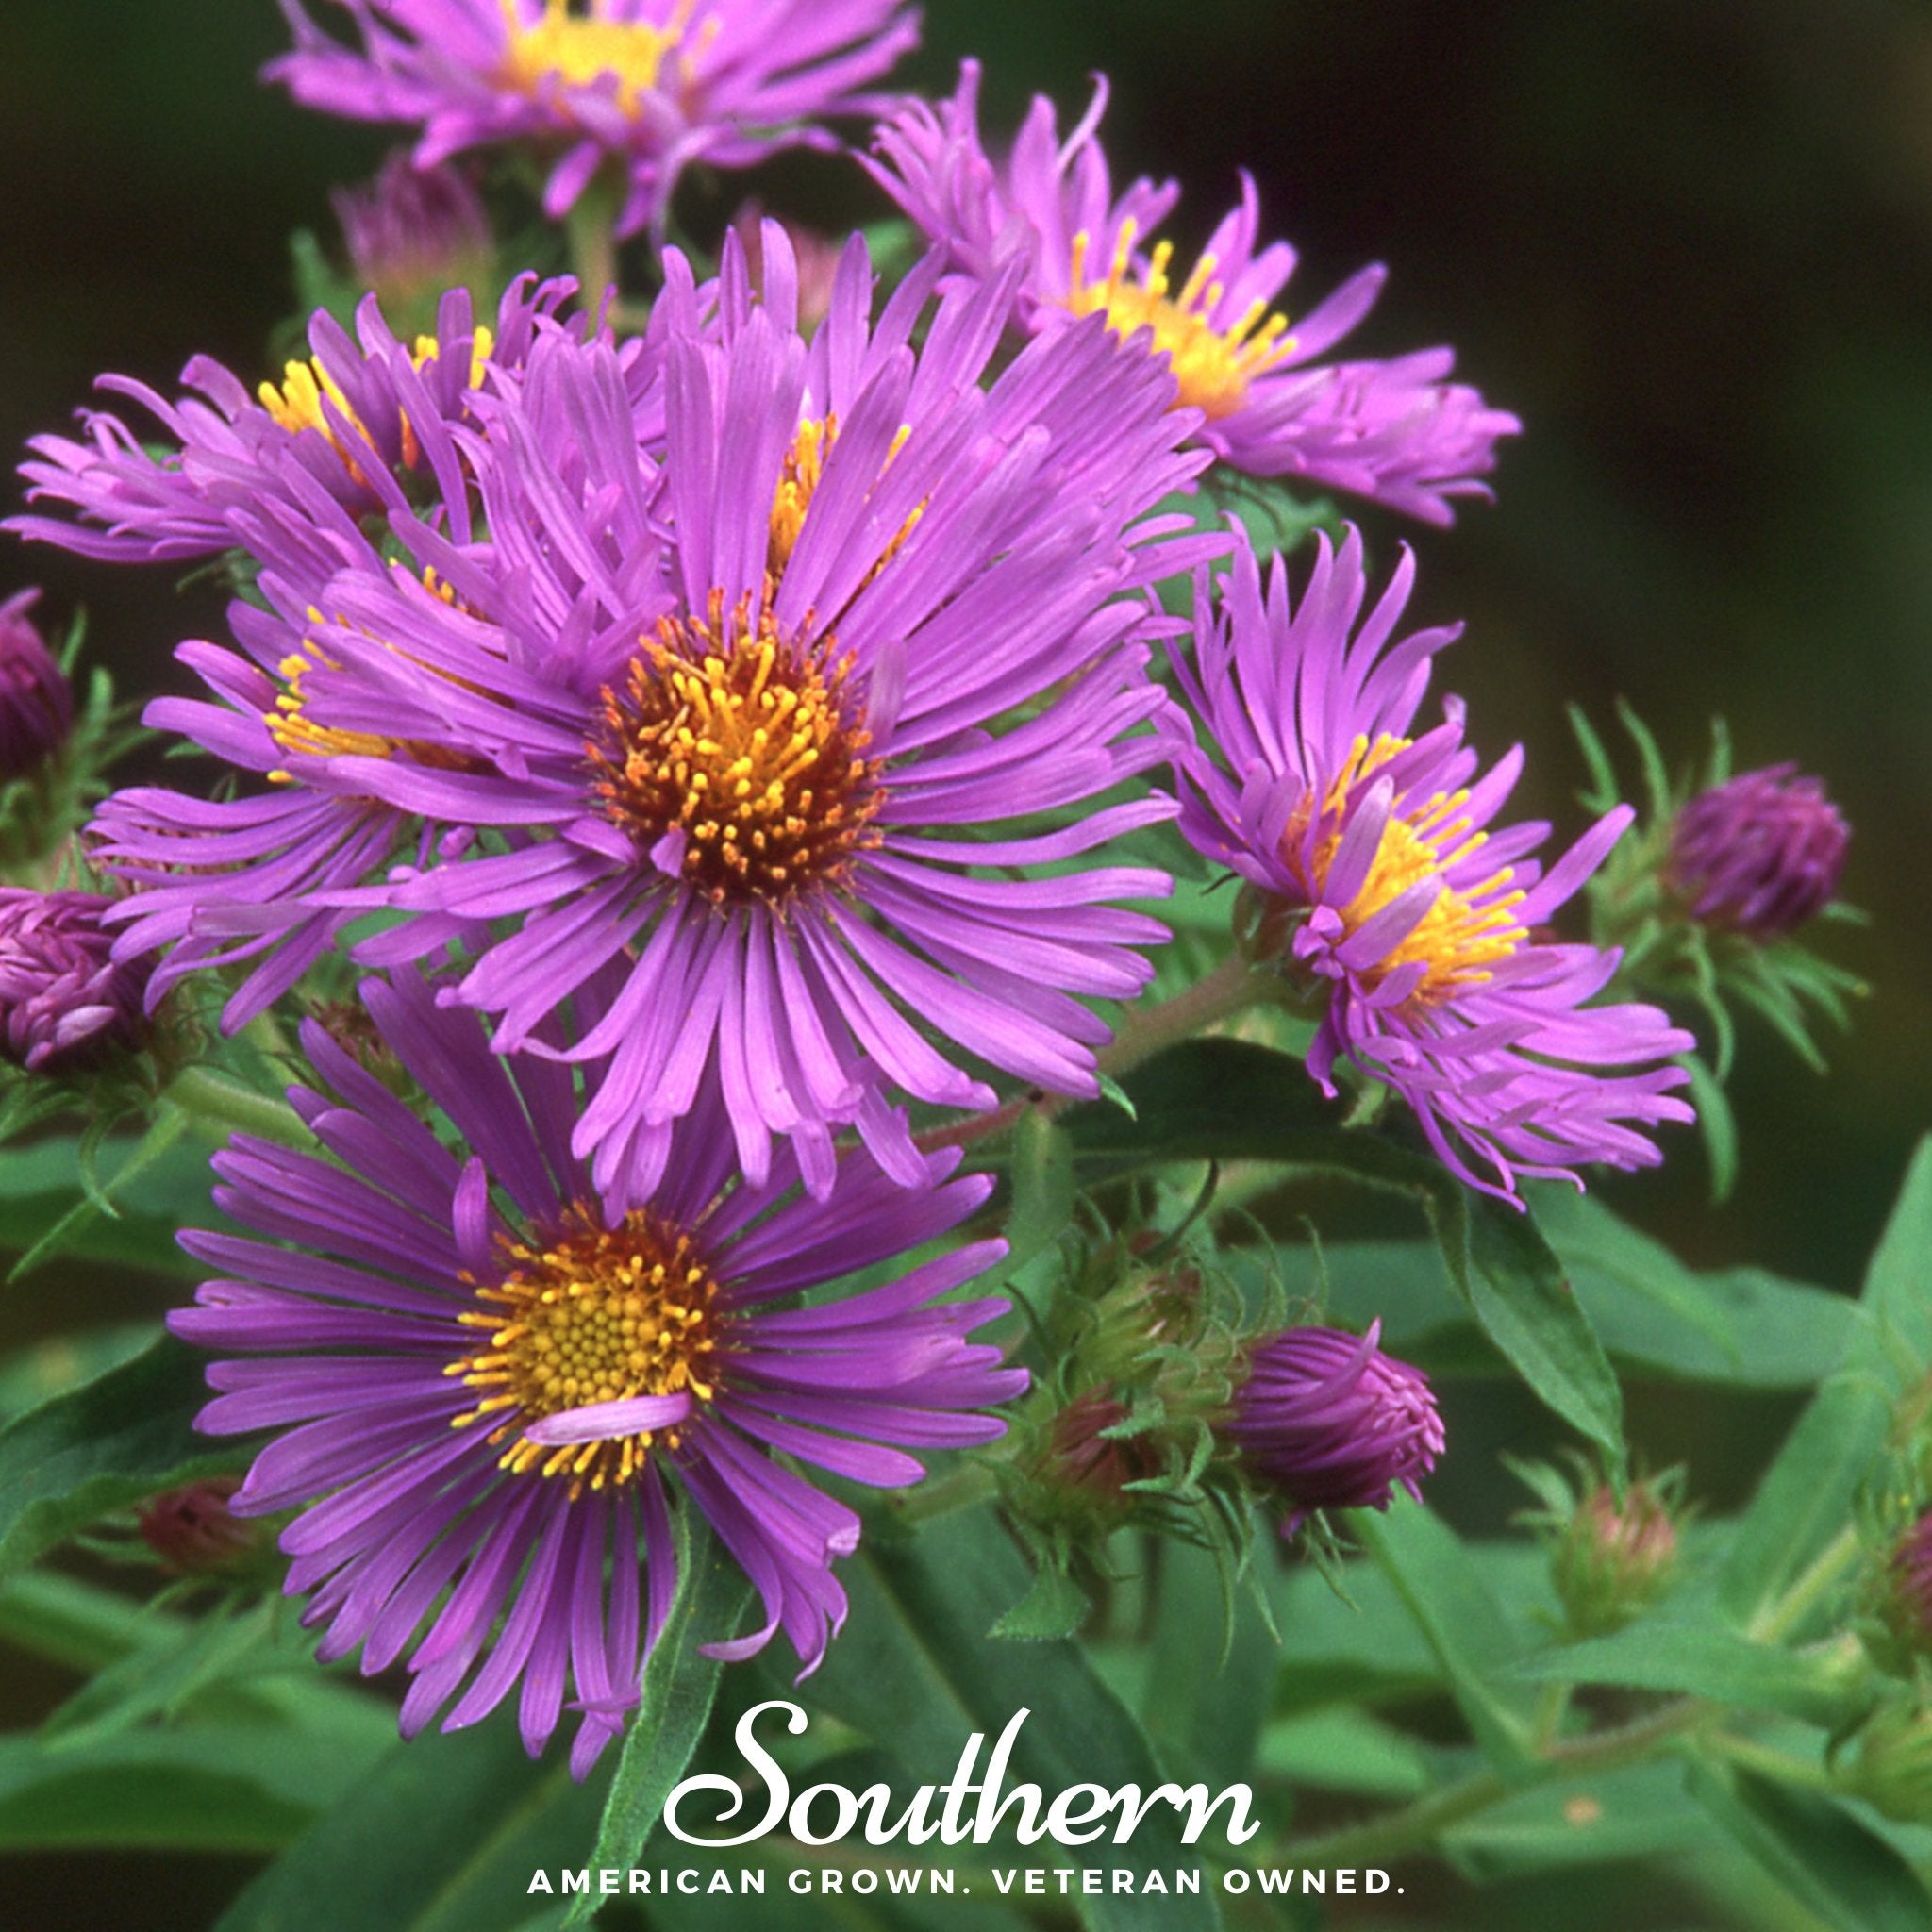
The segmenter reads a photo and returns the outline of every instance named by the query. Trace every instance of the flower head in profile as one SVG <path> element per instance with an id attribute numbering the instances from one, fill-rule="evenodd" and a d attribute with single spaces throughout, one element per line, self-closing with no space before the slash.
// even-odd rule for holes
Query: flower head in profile
<path id="1" fill-rule="evenodd" d="M 1266 575 L 1244 539 L 1216 596 L 1198 583 L 1194 658 L 1178 670 L 1207 742 L 1176 745 L 1185 795 L 1180 828 L 1192 845 L 1244 878 L 1259 901 L 1258 941 L 1328 991 L 1308 1070 L 1329 1093 L 1338 1058 L 1392 1088 L 1412 1108 L 1435 1153 L 1465 1182 L 1514 1201 L 1522 1178 L 1574 1175 L 1578 1164 L 1644 1167 L 1661 1158 L 1644 1129 L 1693 1116 L 1673 1091 L 1689 1080 L 1682 1066 L 1657 1064 L 1695 1044 L 1657 1008 L 1637 1004 L 1588 1005 L 1616 972 L 1617 953 L 1544 938 L 1547 922 L 1598 867 L 1631 819 L 1627 807 L 1607 814 L 1546 871 L 1530 856 L 1549 833 L 1545 824 L 1495 824 L 1523 765 L 1519 748 L 1484 773 L 1464 741 L 1461 704 L 1446 699 L 1441 724 L 1416 731 L 1433 658 L 1457 633 L 1441 628 L 1394 637 L 1414 574 L 1407 556 L 1371 609 L 1359 536 L 1352 532 L 1338 553 L 1323 539 L 1300 602 L 1291 605 L 1286 566 L 1278 557 Z"/>
<path id="2" fill-rule="evenodd" d="M 1378 1321 L 1363 1336 L 1322 1326 L 1298 1326 L 1267 1337 L 1251 1346 L 1246 1372 L 1220 1430 L 1252 1477 L 1285 1499 L 1292 1507 L 1282 1532 L 1291 1537 L 1314 1510 L 1353 1507 L 1386 1509 L 1398 1485 L 1420 1501 L 1420 1482 L 1431 1473 L 1444 1447 L 1444 1428 L 1423 1373 L 1381 1351 Z"/>
<path id="3" fill-rule="evenodd" d="M 0 1057 L 31 1073 L 70 1071 L 108 1049 L 138 1047 L 146 1034 L 142 997 L 148 974 L 142 962 L 116 961 L 103 915 L 114 902 L 91 892 L 0 887 Z"/>
<path id="4" fill-rule="evenodd" d="M 1836 896 L 1851 832 L 1819 778 L 1802 774 L 1789 762 L 1742 774 L 1699 793 L 1681 808 L 1673 824 L 1666 874 L 1677 895 L 1697 922 L 1736 931 L 1760 941 L 1788 936 L 1819 913 Z"/>
<path id="5" fill-rule="evenodd" d="M 24 776 L 44 764 L 66 742 L 73 724 L 74 705 L 71 684 L 28 614 L 40 592 L 27 589 L 0 603 L 0 783 Z"/>
<path id="6" fill-rule="evenodd" d="M 1004 165 L 990 158 L 978 126 L 978 65 L 967 61 L 955 95 L 941 102 L 908 101 L 875 132 L 871 174 L 916 225 L 947 250 L 955 274 L 985 281 L 1017 260 L 1010 312 L 1021 329 L 1036 334 L 1097 312 L 1119 336 L 1163 358 L 1177 386 L 1179 405 L 1202 411 L 1199 439 L 1223 464 L 1259 476 L 1291 476 L 1369 497 L 1432 523 L 1450 523 L 1453 498 L 1482 494 L 1497 440 L 1520 428 L 1516 417 L 1487 407 L 1475 390 L 1448 381 L 1454 354 L 1438 348 L 1386 360 L 1334 362 L 1328 353 L 1369 311 L 1385 277 L 1381 267 L 1364 268 L 1296 323 L 1274 307 L 1297 262 L 1294 251 L 1281 241 L 1261 245 L 1257 196 L 1243 174 L 1240 205 L 1224 219 L 1189 273 L 1177 270 L 1173 243 L 1154 236 L 1179 198 L 1175 185 L 1137 178 L 1116 197 L 1097 131 L 1108 93 L 1103 80 L 1087 113 L 1063 143 L 1052 102 L 1038 96 Z"/>
<path id="7" fill-rule="evenodd" d="M 983 295 L 941 303 L 918 353 L 908 343 L 928 291 L 915 279 L 871 327 L 863 245 L 849 252 L 831 315 L 808 347 L 793 325 L 789 250 L 775 224 L 765 229 L 766 302 L 753 302 L 735 243 L 713 314 L 676 257 L 654 337 L 670 404 L 662 446 L 641 448 L 615 350 L 553 332 L 470 441 L 491 541 L 468 550 L 425 526 L 403 531 L 409 564 L 364 559 L 313 593 L 241 681 L 218 667 L 239 719 L 204 705 L 178 722 L 268 774 L 309 829 L 256 837 L 243 818 L 278 801 L 237 800 L 226 843 L 200 842 L 188 868 L 175 828 L 220 808 L 144 793 L 103 812 L 108 858 L 133 883 L 140 944 L 186 940 L 198 964 L 257 946 L 274 922 L 308 922 L 255 972 L 242 1016 L 358 908 L 409 914 L 363 944 L 372 964 L 425 958 L 467 934 L 475 961 L 444 995 L 495 1015 L 498 1048 L 515 1051 L 598 966 L 622 961 L 624 988 L 571 1052 L 603 1069 L 575 1135 L 603 1186 L 649 1195 L 678 1121 L 715 1078 L 750 1177 L 764 1179 L 774 1137 L 791 1141 L 814 1191 L 831 1185 L 833 1137 L 852 1124 L 903 1181 L 924 1173 L 891 1095 L 963 1108 L 995 1103 L 982 1066 L 1057 1091 L 1092 1094 L 1106 1024 L 1084 1001 L 1138 994 L 1163 927 L 1120 901 L 1165 894 L 1168 877 L 1148 865 L 1078 863 L 1115 837 L 1173 815 L 1165 797 L 1102 798 L 1162 758 L 1145 636 L 1162 627 L 1139 588 L 1168 564 L 1171 522 L 1140 514 L 1196 469 L 1157 369 L 1125 357 L 1099 325 L 1040 343 L 980 390 L 997 331 Z M 410 865 L 358 896 L 345 883 L 395 840 L 397 822 L 420 826 Z M 300 648 L 279 710 L 271 653 Z"/>
<path id="8" fill-rule="evenodd" d="M 988 1410 L 1022 1391 L 1027 1378 L 971 1335 L 1007 1304 L 945 1298 L 1004 1252 L 998 1241 L 960 1246 L 865 1291 L 799 1303 L 801 1293 L 936 1240 L 984 1202 L 991 1183 L 978 1176 L 907 1191 L 857 1154 L 822 1201 L 796 1192 L 786 1162 L 762 1189 L 741 1182 L 715 1095 L 703 1107 L 648 1211 L 610 1205 L 570 1152 L 574 1074 L 553 1059 L 496 1058 L 475 1015 L 439 1006 L 420 980 L 363 987 L 375 1024 L 462 1140 L 453 1154 L 414 1111 L 310 1023 L 303 1042 L 321 1084 L 290 1096 L 329 1158 L 240 1137 L 216 1160 L 216 1204 L 248 1234 L 188 1233 L 183 1244 L 220 1274 L 170 1325 L 216 1356 L 199 1427 L 216 1435 L 275 1430 L 229 1507 L 239 1518 L 296 1510 L 279 1540 L 327 1659 L 359 1652 L 365 1674 L 403 1661 L 413 1677 L 401 1712 L 406 1736 L 443 1710 L 446 1730 L 475 1723 L 521 1685 L 518 1721 L 534 1755 L 569 1709 L 581 1713 L 571 1759 L 579 1777 L 622 1727 L 675 1591 L 673 1511 L 697 1511 L 758 1591 L 763 1621 L 750 1635 L 713 1632 L 712 1654 L 742 1658 L 782 1630 L 808 1670 L 818 1662 L 846 1610 L 833 1560 L 857 1547 L 860 1521 L 799 1467 L 874 1486 L 919 1481 L 918 1450 L 986 1442 L 1003 1430 Z"/>
<path id="9" fill-rule="evenodd" d="M 682 170 L 695 161 L 719 169 L 749 168 L 787 145 L 832 146 L 818 119 L 876 110 L 877 102 L 858 91 L 884 75 L 918 40 L 917 15 L 895 0 L 591 0 L 580 8 L 565 0 L 341 0 L 360 42 L 350 46 L 323 30 L 297 0 L 282 0 L 296 45 L 266 70 L 306 106 L 348 118 L 418 125 L 415 159 L 425 168 L 461 150 L 515 142 L 531 146 L 551 165 L 543 195 L 546 215 L 560 219 L 608 160 L 623 171 L 627 190 L 617 225 L 622 235 L 660 221 Z"/>
<path id="10" fill-rule="evenodd" d="M 331 196 L 355 283 L 398 311 L 413 312 L 453 286 L 479 287 L 490 282 L 495 248 L 488 214 L 471 174 L 455 163 L 419 169 L 401 152 L 390 154 L 375 178 L 359 188 L 337 190 Z"/>
<path id="11" fill-rule="evenodd" d="M 213 557 L 239 547 L 267 569 L 286 563 L 291 546 L 302 544 L 311 576 L 341 566 L 330 546 L 365 518 L 411 516 L 440 497 L 459 539 L 468 533 L 460 506 L 469 489 L 450 431 L 469 414 L 470 398 L 491 371 L 513 372 L 575 286 L 524 277 L 505 293 L 492 326 L 475 320 L 468 291 L 452 289 L 439 304 L 435 329 L 405 343 L 391 330 L 375 295 L 362 301 L 353 336 L 322 310 L 309 323 L 307 357 L 288 360 L 279 378 L 248 383 L 208 357 L 196 356 L 182 373 L 187 393 L 171 401 L 132 377 L 103 375 L 97 387 L 130 399 L 155 420 L 139 429 L 107 409 L 84 412 L 79 437 L 36 436 L 22 469 L 29 502 L 60 505 L 74 517 L 36 512 L 8 519 L 0 527 L 78 554 L 111 561 L 148 562 Z"/>

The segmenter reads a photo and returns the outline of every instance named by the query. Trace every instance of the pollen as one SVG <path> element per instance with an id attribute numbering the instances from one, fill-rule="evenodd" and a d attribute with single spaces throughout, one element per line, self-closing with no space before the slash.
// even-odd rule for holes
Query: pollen
<path id="1" fill-rule="evenodd" d="M 663 620 L 633 659 L 624 686 L 605 690 L 598 729 L 587 747 L 596 791 L 608 814 L 661 865 L 670 866 L 715 904 L 761 902 L 781 909 L 808 889 L 844 883 L 857 854 L 879 842 L 873 822 L 884 796 L 859 707 L 850 688 L 850 665 L 830 636 L 808 645 L 782 636 L 767 610 L 754 622 L 744 605 L 728 619 L 715 591 L 704 620 L 690 615 Z"/>
<path id="2" fill-rule="evenodd" d="M 1257 298 L 1230 323 L 1217 324 L 1213 318 L 1226 291 L 1216 276 L 1219 263 L 1213 253 L 1203 255 L 1177 294 L 1173 291 L 1169 272 L 1174 251 L 1171 242 L 1158 242 L 1143 267 L 1132 259 L 1139 228 L 1130 219 L 1122 224 L 1106 273 L 1090 277 L 1091 235 L 1083 229 L 1073 238 L 1068 308 L 1077 316 L 1103 313 L 1111 331 L 1124 340 L 1151 329 L 1153 352 L 1166 354 L 1179 391 L 1178 405 L 1199 408 L 1210 421 L 1228 417 L 1245 405 L 1249 383 L 1278 366 L 1296 347 L 1286 318 Z"/>
<path id="3" fill-rule="evenodd" d="M 486 1427 L 504 1471 L 568 1480 L 572 1495 L 630 1482 L 643 1471 L 655 1447 L 675 1449 L 680 1432 L 675 1426 L 582 1444 L 548 1445 L 530 1441 L 522 1425 L 591 1404 L 687 1393 L 697 1403 L 711 1401 L 717 1388 L 717 1359 L 729 1319 L 718 1308 L 718 1283 L 690 1237 L 651 1210 L 634 1210 L 611 1229 L 590 1208 L 577 1207 L 547 1240 L 500 1238 L 501 1278 L 474 1288 L 475 1306 L 458 1318 L 478 1336 L 479 1346 L 443 1370 L 476 1394 L 475 1405 L 454 1418 L 453 1427 Z"/>
<path id="4" fill-rule="evenodd" d="M 839 435 L 839 425 L 835 413 L 821 419 L 808 419 L 801 424 L 783 461 L 770 516 L 767 571 L 774 580 L 780 576 L 797 546 L 808 511 L 822 480 L 825 461 Z M 916 508 L 887 544 L 873 566 L 873 575 L 897 553 L 924 514 L 924 506 Z M 901 425 L 887 452 L 886 464 L 889 468 L 910 435 L 909 425 Z"/>
<path id="5" fill-rule="evenodd" d="M 508 43 L 501 75 L 507 84 L 519 92 L 535 96 L 553 87 L 588 88 L 608 75 L 617 81 L 617 101 L 625 114 L 635 119 L 644 110 L 646 97 L 657 89 L 664 59 L 686 39 L 695 0 L 686 0 L 662 25 L 607 18 L 604 0 L 593 0 L 589 14 L 573 13 L 569 0 L 546 0 L 542 16 L 535 25 L 525 25 L 517 0 L 502 0 Z"/>
<path id="6" fill-rule="evenodd" d="M 366 442 L 374 442 L 339 384 L 318 358 L 286 362 L 282 382 L 264 381 L 258 390 L 258 400 L 276 425 L 292 435 L 310 428 L 324 436 L 337 451 L 354 481 L 366 490 L 370 481 L 329 422 L 325 403 Z M 479 388 L 493 347 L 493 333 L 480 325 L 474 331 L 469 387 Z M 422 460 L 419 441 L 406 415 L 400 418 L 401 456 L 406 466 L 414 470 Z M 418 371 L 440 357 L 441 344 L 435 336 L 418 336 L 410 358 Z"/>
<path id="7" fill-rule="evenodd" d="M 330 758 L 350 756 L 388 758 L 402 758 L 431 769 L 458 770 L 470 768 L 465 755 L 439 744 L 317 724 L 309 713 L 316 697 L 308 682 L 319 675 L 341 672 L 342 667 L 316 640 L 305 638 L 302 650 L 286 655 L 275 667 L 284 686 L 262 719 L 278 749 L 292 756 Z M 431 571 L 424 572 L 425 587 L 442 601 L 458 607 L 455 592 Z M 287 785 L 295 781 L 287 769 L 274 769 L 265 774 L 272 783 Z M 326 622 L 321 611 L 309 608 L 309 622 L 319 626 Z"/>
<path id="8" fill-rule="evenodd" d="M 1505 866 L 1472 887 L 1442 887 L 1429 909 L 1405 939 L 1375 964 L 1370 976 L 1376 985 L 1400 968 L 1421 963 L 1425 971 L 1405 1004 L 1437 1006 L 1492 977 L 1489 969 L 1513 954 L 1528 934 L 1514 917 L 1526 893 L 1509 889 L 1514 870 Z M 1488 841 L 1462 813 L 1470 793 L 1460 791 L 1434 795 L 1413 806 L 1406 798 L 1391 815 L 1364 881 L 1339 917 L 1351 934 L 1417 883 L 1463 865 Z M 1358 735 L 1324 802 L 1324 816 L 1329 826 L 1319 840 L 1306 887 L 1319 893 L 1341 842 L 1343 812 L 1352 791 L 1409 745 L 1407 741 L 1383 735 L 1373 743 Z M 1284 841 L 1291 864 L 1299 872 L 1306 816 L 1291 822 Z"/>

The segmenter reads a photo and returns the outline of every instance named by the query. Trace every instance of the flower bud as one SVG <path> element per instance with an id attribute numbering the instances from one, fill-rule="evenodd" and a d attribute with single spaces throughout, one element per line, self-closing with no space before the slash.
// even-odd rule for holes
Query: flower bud
<path id="1" fill-rule="evenodd" d="M 31 1072 L 69 1072 L 103 1047 L 140 1045 L 147 1031 L 142 1005 L 149 970 L 145 963 L 111 959 L 112 936 L 103 927 L 101 915 L 111 901 L 92 893 L 0 888 L 0 1056 Z"/>
<path id="2" fill-rule="evenodd" d="M 782 229 L 791 244 L 796 265 L 798 325 L 801 332 L 810 336 L 828 314 L 841 249 L 833 238 L 804 225 L 767 215 L 756 199 L 742 203 L 729 225 L 744 252 L 747 271 L 755 289 L 763 296 L 765 289 L 763 228 L 768 220 Z"/>
<path id="3" fill-rule="evenodd" d="M 26 614 L 39 593 L 29 589 L 0 604 L 0 782 L 14 780 L 35 771 L 63 745 L 72 727 L 73 703 L 69 681 Z"/>
<path id="4" fill-rule="evenodd" d="M 1552 1561 L 1553 1580 L 1567 1615 L 1570 1634 L 1578 1637 L 1607 1635 L 1628 1623 L 1663 1591 L 1674 1568 L 1678 1551 L 1677 1534 L 1669 1505 L 1654 1484 L 1641 1481 L 1629 1485 L 1621 1507 L 1609 1487 L 1601 1485 L 1582 1499 L 1556 1543 Z"/>
<path id="5" fill-rule="evenodd" d="M 235 1517 L 228 1504 L 241 1486 L 239 1477 L 211 1477 L 154 1497 L 141 1507 L 136 1520 L 140 1534 L 169 1569 L 183 1576 L 230 1571 L 242 1567 L 265 1545 L 262 1525 Z"/>
<path id="6" fill-rule="evenodd" d="M 1796 765 L 1787 763 L 1740 774 L 1689 800 L 1674 819 L 1664 875 L 1696 920 L 1764 941 L 1788 935 L 1808 921 L 1834 897 L 1841 874 L 1850 830 L 1816 777 L 1796 775 Z"/>
<path id="7" fill-rule="evenodd" d="M 448 163 L 419 169 L 403 151 L 391 154 L 374 180 L 358 189 L 336 190 L 331 198 L 357 281 L 375 292 L 387 308 L 405 313 L 422 309 L 446 288 L 488 284 L 495 250 L 487 213 L 470 176 Z"/>
<path id="8" fill-rule="evenodd" d="M 1833 1755 L 1833 1768 L 1839 1788 L 1870 1803 L 1884 1815 L 1901 1823 L 1932 1824 L 1932 1710 L 1912 1697 L 1881 1706 L 1858 1729 L 1847 1745 Z"/>
<path id="9" fill-rule="evenodd" d="M 1885 1566 L 1878 1610 L 1889 1633 L 1907 1656 L 1932 1656 L 1932 1511 L 1921 1514 L 1913 1525 L 1898 1540 Z"/>
<path id="10" fill-rule="evenodd" d="M 1443 1424 L 1423 1373 L 1379 1350 L 1379 1320 L 1362 1337 L 1316 1325 L 1291 1329 L 1254 1343 L 1230 1413 L 1220 1424 L 1222 1437 L 1235 1448 L 1251 1474 L 1278 1492 L 1292 1507 L 1282 1532 L 1292 1537 L 1310 1511 L 1341 1507 L 1386 1508 L 1398 1483 L 1420 1501 L 1420 1480 L 1430 1473 L 1444 1447 Z"/>
<path id="11" fill-rule="evenodd" d="M 1104 1507 L 1130 1508 L 1125 1485 L 1159 1474 L 1161 1461 L 1158 1444 L 1146 1436 L 1111 1437 L 1105 1433 L 1127 1420 L 1128 1408 L 1113 1392 L 1104 1387 L 1088 1390 L 1058 1412 L 1049 1428 L 1042 1474 L 1060 1487 Z"/>

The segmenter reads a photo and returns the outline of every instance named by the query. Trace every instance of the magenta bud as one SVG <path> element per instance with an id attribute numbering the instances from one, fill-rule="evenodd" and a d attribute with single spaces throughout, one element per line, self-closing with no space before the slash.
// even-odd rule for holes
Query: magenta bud
<path id="1" fill-rule="evenodd" d="M 40 592 L 28 589 L 0 604 L 0 782 L 27 775 L 61 748 L 72 727 L 73 701 L 69 681 L 26 614 Z"/>
<path id="2" fill-rule="evenodd" d="M 1850 830 L 1817 777 L 1798 775 L 1795 764 L 1787 763 L 1740 774 L 1690 799 L 1677 814 L 1665 870 L 1668 880 L 1695 919 L 1763 941 L 1785 936 L 1807 922 L 1833 898 L 1840 879 Z"/>
<path id="3" fill-rule="evenodd" d="M 1223 1437 L 1238 1451 L 1249 1473 L 1293 1506 L 1283 1531 L 1291 1536 L 1312 1510 L 1347 1507 L 1386 1508 L 1397 1485 L 1420 1500 L 1420 1481 L 1432 1471 L 1444 1447 L 1444 1428 L 1424 1374 L 1379 1350 L 1379 1320 L 1362 1336 L 1316 1325 L 1289 1329 L 1252 1345 L 1246 1376 L 1237 1389 L 1232 1413 L 1220 1424 Z"/>
<path id="4" fill-rule="evenodd" d="M 68 1072 L 103 1047 L 139 1045 L 147 1032 L 142 1002 L 149 973 L 145 963 L 111 959 L 112 935 L 103 926 L 102 914 L 113 901 L 93 893 L 0 887 L 0 1056 L 31 1072 Z"/>

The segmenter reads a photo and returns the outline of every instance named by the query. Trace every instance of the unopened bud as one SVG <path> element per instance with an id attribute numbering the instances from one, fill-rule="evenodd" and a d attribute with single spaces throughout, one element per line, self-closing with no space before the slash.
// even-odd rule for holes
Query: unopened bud
<path id="1" fill-rule="evenodd" d="M 1655 1485 L 1641 1481 L 1630 1484 L 1621 1505 L 1608 1486 L 1600 1486 L 1582 1499 L 1557 1542 L 1552 1558 L 1553 1579 L 1573 1636 L 1607 1636 L 1632 1620 L 1665 1589 L 1675 1567 L 1679 1544 L 1671 1508 Z"/>
<path id="2" fill-rule="evenodd" d="M 419 169 L 405 153 L 391 153 L 374 180 L 359 188 L 336 191 L 331 197 L 357 281 L 381 297 L 384 307 L 397 314 L 420 313 L 446 288 L 488 285 L 495 251 L 487 212 L 469 175 L 449 162 Z"/>
<path id="3" fill-rule="evenodd" d="M 73 702 L 70 683 L 27 614 L 39 592 L 29 589 L 0 604 L 0 782 L 20 778 L 38 769 L 64 744 L 73 724 Z"/>
<path id="4" fill-rule="evenodd" d="M 71 1072 L 103 1050 L 141 1045 L 148 1031 L 142 1003 L 149 970 L 145 962 L 112 960 L 112 937 L 101 921 L 110 899 L 87 892 L 0 888 L 0 1056 L 31 1072 Z"/>
<path id="5" fill-rule="evenodd" d="M 169 1569 L 182 1575 L 214 1574 L 244 1567 L 265 1545 L 261 1526 L 232 1514 L 229 1501 L 241 1487 L 239 1478 L 213 1477 L 154 1497 L 138 1511 L 138 1532 Z"/>
<path id="6" fill-rule="evenodd" d="M 1692 798 L 1676 815 L 1664 875 L 1695 920 L 1762 941 L 1784 937 L 1805 924 L 1832 900 L 1840 880 L 1850 830 L 1817 777 L 1798 775 L 1795 764 L 1787 763 L 1740 774 Z"/>

